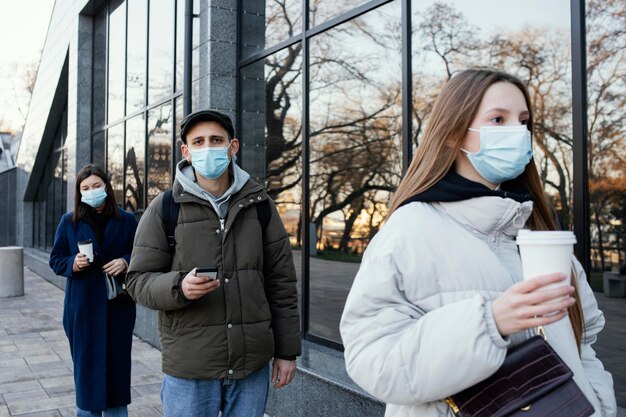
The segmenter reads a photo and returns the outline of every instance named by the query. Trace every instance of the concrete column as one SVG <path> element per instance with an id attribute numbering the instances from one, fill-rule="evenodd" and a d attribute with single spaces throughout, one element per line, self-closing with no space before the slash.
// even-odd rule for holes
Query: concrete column
<path id="1" fill-rule="evenodd" d="M 23 258 L 23 247 L 9 246 L 7 247 L 0 247 L 0 297 L 7 297 L 24 296 Z"/>
<path id="2" fill-rule="evenodd" d="M 73 35 L 69 43 L 68 97 L 68 110 L 67 133 L 65 144 L 68 158 L 67 175 L 67 208 L 73 207 L 76 175 L 81 167 L 91 162 L 91 132 L 92 82 L 93 28 L 92 17 L 78 14 L 73 27 Z M 103 161 L 96 161 L 101 165 Z"/>
<path id="3" fill-rule="evenodd" d="M 199 22 L 199 44 L 194 52 L 194 59 L 198 60 L 193 65 L 199 69 L 192 84 L 192 93 L 193 111 L 209 108 L 226 113 L 236 122 L 236 106 L 237 32 L 237 15 L 236 2 L 228 0 L 195 0 L 200 3 Z"/>

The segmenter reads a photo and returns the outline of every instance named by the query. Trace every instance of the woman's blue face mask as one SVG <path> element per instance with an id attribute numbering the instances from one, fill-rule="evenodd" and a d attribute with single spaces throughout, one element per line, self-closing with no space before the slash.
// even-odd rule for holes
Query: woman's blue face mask
<path id="1" fill-rule="evenodd" d="M 198 149 L 190 149 L 191 159 L 191 163 L 195 170 L 202 176 L 208 179 L 217 179 L 224 173 L 230 163 L 230 159 L 228 153 L 231 144 L 226 147 L 214 148 L 210 147 L 206 147 Z"/>
<path id="2" fill-rule="evenodd" d="M 99 188 L 89 190 L 81 191 L 81 201 L 86 204 L 94 208 L 101 206 L 104 202 L 107 196 L 104 186 Z"/>
<path id="3" fill-rule="evenodd" d="M 466 153 L 471 164 L 483 178 L 493 184 L 498 184 L 516 178 L 522 173 L 532 157 L 531 135 L 525 124 L 515 126 L 483 126 L 479 129 L 470 129 L 470 131 L 480 132 L 480 148 L 478 152 L 472 153 L 461 148 L 462 151 Z"/>

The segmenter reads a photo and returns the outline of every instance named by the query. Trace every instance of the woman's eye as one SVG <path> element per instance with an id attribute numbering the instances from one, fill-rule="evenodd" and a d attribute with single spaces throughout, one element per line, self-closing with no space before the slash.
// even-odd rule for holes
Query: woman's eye
<path id="1" fill-rule="evenodd" d="M 523 125 L 527 125 L 528 124 L 528 120 L 522 120 L 519 122 Z"/>
<path id="2" fill-rule="evenodd" d="M 495 123 L 503 123 L 503 117 L 499 116 L 497 116 L 491 119 L 491 121 Z"/>

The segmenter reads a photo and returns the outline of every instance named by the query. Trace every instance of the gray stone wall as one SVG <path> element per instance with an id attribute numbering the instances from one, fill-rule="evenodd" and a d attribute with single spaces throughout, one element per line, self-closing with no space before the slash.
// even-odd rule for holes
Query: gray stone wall
<path id="1" fill-rule="evenodd" d="M 198 24 L 194 26 L 194 30 L 199 29 L 199 34 L 194 37 L 199 45 L 194 45 L 193 56 L 194 77 L 192 83 L 192 111 L 209 108 L 229 114 L 235 123 L 236 111 L 237 28 L 237 15 L 236 2 L 221 0 L 194 0 L 199 3 Z"/>

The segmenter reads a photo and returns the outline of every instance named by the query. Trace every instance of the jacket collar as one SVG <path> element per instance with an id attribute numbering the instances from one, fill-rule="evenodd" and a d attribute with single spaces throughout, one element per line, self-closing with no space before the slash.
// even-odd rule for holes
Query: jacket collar
<path id="1" fill-rule="evenodd" d="M 532 211 L 532 202 L 530 194 L 521 182 L 515 179 L 504 183 L 496 190 L 492 190 L 482 184 L 463 177 L 452 168 L 444 177 L 430 188 L 410 198 L 401 205 L 413 202 L 426 202 L 442 208 L 451 216 L 466 227 L 485 235 L 495 231 L 501 231 L 510 236 L 515 236 L 518 230 L 524 226 Z"/>
<path id="2" fill-rule="evenodd" d="M 532 212 L 533 205 L 532 201 L 518 202 L 510 198 L 506 198 L 486 196 L 474 198 L 462 201 L 437 203 L 436 206 L 440 207 L 449 215 L 467 228 L 483 235 L 487 235 L 494 232 L 501 232 L 509 236 L 516 236 L 519 229 L 522 229 L 525 225 Z"/>

